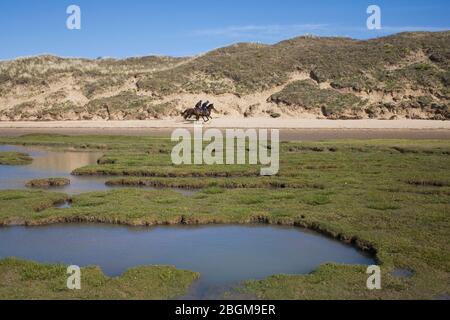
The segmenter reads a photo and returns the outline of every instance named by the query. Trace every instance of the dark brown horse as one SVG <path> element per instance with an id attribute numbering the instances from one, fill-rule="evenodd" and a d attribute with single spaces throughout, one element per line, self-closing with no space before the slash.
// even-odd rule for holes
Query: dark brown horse
<path id="1" fill-rule="evenodd" d="M 211 119 L 212 119 L 211 114 L 212 110 L 216 110 L 213 104 L 211 104 L 205 109 L 207 110 L 203 110 L 199 108 L 191 108 L 187 109 L 181 114 L 185 120 L 187 120 L 194 116 L 196 117 L 196 121 L 198 121 L 201 117 L 205 123 Z"/>

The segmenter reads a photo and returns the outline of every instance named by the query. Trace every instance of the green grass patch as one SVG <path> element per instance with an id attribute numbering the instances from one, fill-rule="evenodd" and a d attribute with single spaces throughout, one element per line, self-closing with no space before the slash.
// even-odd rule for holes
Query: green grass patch
<path id="1" fill-rule="evenodd" d="M 366 103 L 356 96 L 350 93 L 341 93 L 332 89 L 320 89 L 318 85 L 311 80 L 303 80 L 294 82 L 285 87 L 283 90 L 271 96 L 270 100 L 276 103 L 292 108 L 299 107 L 307 109 L 320 109 L 324 115 L 329 118 L 340 118 L 344 112 L 354 109 L 360 109 Z"/>
<path id="2" fill-rule="evenodd" d="M 60 187 L 65 186 L 70 184 L 70 179 L 66 178 L 45 178 L 41 179 L 33 179 L 27 182 L 26 185 L 27 187 L 36 188 L 41 188 Z"/>
<path id="3" fill-rule="evenodd" d="M 112 278 L 105 276 L 98 267 L 89 267 L 81 268 L 81 290 L 69 290 L 66 285 L 67 277 L 67 266 L 59 264 L 42 264 L 10 258 L 0 260 L 0 299 L 14 300 L 19 299 L 36 299 L 40 300 L 67 299 L 77 300 L 82 299 L 96 300 L 117 299 L 172 299 L 186 294 L 188 289 L 193 282 L 198 279 L 199 274 L 191 271 L 177 269 L 171 266 L 143 266 L 130 269 L 120 276 Z"/>
<path id="4" fill-rule="evenodd" d="M 278 176 L 262 177 L 258 175 L 258 168 L 243 165 L 227 166 L 172 166 L 169 151 L 173 145 L 169 140 L 147 137 L 128 137 L 27 135 L 23 137 L 0 137 L 0 143 L 35 145 L 41 144 L 61 148 L 79 148 L 90 145 L 94 151 L 100 148 L 106 153 L 99 164 L 81 169 L 92 174 L 111 174 L 110 183 L 130 187 L 106 192 L 91 192 L 71 197 L 71 207 L 61 210 L 54 208 L 54 204 L 68 199 L 68 195 L 37 190 L 0 190 L 0 224 L 40 224 L 75 221 L 117 223 L 132 225 L 233 223 L 270 223 L 306 227 L 375 253 L 383 273 L 383 289 L 379 291 L 368 291 L 365 286 L 366 273 L 361 266 L 324 265 L 311 275 L 301 276 L 284 275 L 247 283 L 246 287 L 252 294 L 265 299 L 361 298 L 366 299 L 431 298 L 449 291 L 447 279 L 450 271 L 448 232 L 450 225 L 449 181 L 450 177 L 450 145 L 448 140 L 353 140 L 298 142 L 282 142 L 280 148 L 280 170 Z M 169 189 L 146 190 L 135 186 L 179 187 L 205 189 L 190 198 Z M 388 275 L 396 268 L 405 268 L 414 272 L 412 277 L 395 279 Z M 135 176 L 123 176 L 124 172 Z"/>
<path id="5" fill-rule="evenodd" d="M 224 189 L 217 187 L 208 187 L 210 188 L 203 189 L 202 192 L 206 194 L 220 194 L 225 192 Z"/>
<path id="6" fill-rule="evenodd" d="M 31 163 L 32 159 L 28 154 L 20 152 L 19 152 L 0 151 L 0 165 L 26 165 Z"/>

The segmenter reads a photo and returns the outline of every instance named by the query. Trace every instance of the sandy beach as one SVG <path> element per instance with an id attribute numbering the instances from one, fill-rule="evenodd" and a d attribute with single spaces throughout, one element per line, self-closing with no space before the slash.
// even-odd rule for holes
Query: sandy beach
<path id="1" fill-rule="evenodd" d="M 377 120 L 373 119 L 351 120 L 304 119 L 285 118 L 287 119 L 229 117 L 228 117 L 214 119 L 205 124 L 204 127 L 219 128 L 268 128 L 291 129 L 441 129 L 450 130 L 450 121 L 426 120 Z M 185 121 L 181 119 L 170 119 L 166 120 L 149 120 L 95 121 L 4 121 L 0 122 L 0 128 L 96 128 L 98 129 L 105 128 L 180 128 L 184 127 L 189 128 L 193 126 L 194 121 Z"/>
<path id="2" fill-rule="evenodd" d="M 450 139 L 450 121 L 414 120 L 333 120 L 299 119 L 244 118 L 234 118 L 229 117 L 215 119 L 205 125 L 205 128 L 217 128 L 221 129 L 232 128 L 279 128 L 281 140 L 315 140 L 338 139 Z M 147 121 L 60 121 L 38 122 L 0 122 L 0 136 L 17 136 L 38 133 L 77 135 L 145 135 L 165 137 L 169 137 L 175 128 L 185 127 L 189 129 L 193 129 L 193 122 L 174 120 L 149 120 Z"/>

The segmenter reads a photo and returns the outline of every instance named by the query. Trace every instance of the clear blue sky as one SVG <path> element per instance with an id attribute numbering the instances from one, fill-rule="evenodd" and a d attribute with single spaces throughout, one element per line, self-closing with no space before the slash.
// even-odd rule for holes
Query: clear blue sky
<path id="1" fill-rule="evenodd" d="M 358 0 L 348 1 L 314 0 L 310 1 L 292 0 L 167 0 L 127 0 L 0 0 L 0 59 L 5 59 L 46 53 L 70 57 L 86 57 L 95 58 L 100 56 L 117 57 L 138 56 L 154 54 L 180 56 L 193 55 L 236 42 L 249 41 L 271 43 L 307 33 L 319 35 L 342 36 L 365 39 L 403 31 L 429 30 L 434 31 L 450 29 L 450 1 L 444 0 L 419 1 L 415 0 Z M 366 25 L 367 16 L 366 9 L 369 4 L 380 5 L 382 12 L 382 31 L 367 30 Z M 66 7 L 72 3 L 81 7 L 81 30 L 67 30 L 66 25 Z"/>

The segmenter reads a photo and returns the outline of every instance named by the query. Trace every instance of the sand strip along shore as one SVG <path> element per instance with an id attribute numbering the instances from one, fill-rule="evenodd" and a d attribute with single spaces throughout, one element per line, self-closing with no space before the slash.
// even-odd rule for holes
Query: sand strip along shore
<path id="1" fill-rule="evenodd" d="M 295 119 L 289 118 L 285 119 L 259 118 L 244 118 L 224 117 L 214 119 L 204 125 L 205 127 L 218 128 L 268 128 L 291 129 L 445 129 L 450 130 L 450 121 L 428 120 L 376 120 L 372 119 L 354 120 L 300 119 Z M 177 128 L 184 127 L 188 128 L 193 126 L 194 121 L 185 121 L 181 119 L 171 119 L 167 120 L 142 120 L 102 121 L 98 120 L 80 121 L 0 121 L 0 128 Z"/>
<path id="2" fill-rule="evenodd" d="M 318 120 L 297 119 L 237 118 L 220 118 L 206 124 L 204 128 L 211 128 L 215 127 L 221 130 L 228 128 L 265 128 L 280 128 L 280 138 L 285 141 L 307 141 L 345 139 L 445 139 L 450 140 L 450 121 L 408 120 Z M 54 134 L 77 135 L 119 135 L 169 137 L 175 128 L 184 127 L 192 131 L 194 123 L 176 120 L 150 120 L 146 121 L 65 121 L 43 122 L 0 122 L 0 136 L 18 136 L 26 134 Z"/>

